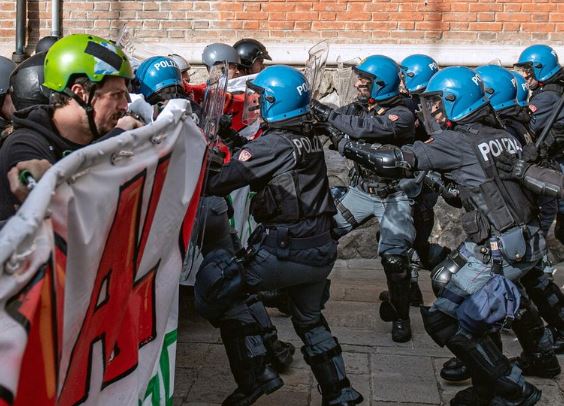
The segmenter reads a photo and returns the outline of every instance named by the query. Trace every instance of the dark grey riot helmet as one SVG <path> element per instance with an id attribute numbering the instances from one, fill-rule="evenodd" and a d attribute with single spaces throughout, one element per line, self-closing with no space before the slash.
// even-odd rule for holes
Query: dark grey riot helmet
<path id="1" fill-rule="evenodd" d="M 253 64 L 257 58 L 262 58 L 266 60 L 272 60 L 265 46 L 260 42 L 254 39 L 246 38 L 240 40 L 236 42 L 233 46 L 237 51 L 240 57 L 241 61 L 241 65 L 247 68 L 251 68 Z"/>
<path id="2" fill-rule="evenodd" d="M 15 63 L 6 57 L 0 56 L 0 108 L 3 103 L 5 96 L 9 91 L 10 84 L 9 81 L 10 76 L 16 67 Z"/>
<path id="3" fill-rule="evenodd" d="M 47 52 L 52 45 L 60 39 L 60 37 L 56 36 L 46 36 L 42 38 L 41 38 L 36 45 L 35 49 L 35 53 L 38 54 L 38 53 Z"/>
<path id="4" fill-rule="evenodd" d="M 207 67 L 209 71 L 215 64 L 225 62 L 228 64 L 233 64 L 240 65 L 241 61 L 239 55 L 235 49 L 235 48 L 227 44 L 221 43 L 213 43 L 205 47 L 202 54 L 202 61 Z"/>
<path id="5" fill-rule="evenodd" d="M 34 55 L 19 65 L 12 73 L 9 79 L 11 97 L 16 110 L 20 110 L 32 106 L 44 104 L 49 104 L 49 89 L 43 88 L 42 84 L 44 80 L 44 73 L 43 66 L 47 52 L 43 52 Z"/>

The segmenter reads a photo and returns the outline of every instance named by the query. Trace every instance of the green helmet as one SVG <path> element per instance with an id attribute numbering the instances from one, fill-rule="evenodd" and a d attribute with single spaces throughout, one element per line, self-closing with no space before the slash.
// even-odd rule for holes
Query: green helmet
<path id="1" fill-rule="evenodd" d="M 113 76 L 133 79 L 132 69 L 127 57 L 121 49 L 108 40 L 96 36 L 85 34 L 74 34 L 66 36 L 59 40 L 49 49 L 44 62 L 44 81 L 43 86 L 58 92 L 64 92 L 69 86 L 69 82 L 75 75 L 85 75 L 93 82 L 100 82 L 107 76 Z"/>

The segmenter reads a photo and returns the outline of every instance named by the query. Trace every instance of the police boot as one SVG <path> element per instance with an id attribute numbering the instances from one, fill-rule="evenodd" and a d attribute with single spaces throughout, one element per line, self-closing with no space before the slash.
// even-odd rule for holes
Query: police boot
<path id="1" fill-rule="evenodd" d="M 396 342 L 405 342 L 411 340 L 411 330 L 409 316 L 409 309 L 410 305 L 409 300 L 410 278 L 409 260 L 406 256 L 392 255 L 382 255 L 382 263 L 387 278 L 389 297 L 389 301 L 383 302 L 380 307 L 380 315 L 384 321 L 392 321 L 392 340 Z"/>
<path id="2" fill-rule="evenodd" d="M 453 399 L 451 399 L 450 404 L 452 406 L 489 406 L 491 401 L 493 397 L 493 392 L 490 388 L 482 389 L 476 386 L 472 386 L 456 393 Z"/>
<path id="3" fill-rule="evenodd" d="M 462 361 L 455 357 L 453 357 L 444 363 L 442 368 L 440 372 L 440 376 L 447 381 L 452 382 L 458 382 L 466 380 L 470 378 L 470 373 L 466 365 Z"/>
<path id="4" fill-rule="evenodd" d="M 278 339 L 276 327 L 272 323 L 263 303 L 259 299 L 260 295 L 251 295 L 246 303 L 250 313 L 262 330 L 263 339 L 267 352 L 268 361 L 277 372 L 282 372 L 286 371 L 293 361 L 293 355 L 295 351 L 295 347 L 290 343 L 284 342 Z"/>
<path id="5" fill-rule="evenodd" d="M 322 315 L 318 323 L 301 323 L 293 320 L 296 331 L 304 343 L 304 345 L 301 350 L 305 361 L 310 366 L 315 377 L 318 383 L 318 388 L 322 395 L 322 406 L 350 406 L 358 404 L 363 401 L 363 396 L 352 387 L 346 375 L 344 363 L 342 356 L 342 350 L 336 338 L 332 336 L 325 320 Z"/>
<path id="6" fill-rule="evenodd" d="M 522 371 L 524 376 L 534 376 L 546 378 L 553 378 L 561 372 L 559 362 L 552 348 L 552 336 L 549 330 L 544 327 L 544 323 L 540 318 L 537 309 L 526 300 L 526 298 L 522 298 L 522 305 L 517 318 L 512 322 L 512 327 L 523 349 L 521 356 L 511 359 Z"/>
<path id="7" fill-rule="evenodd" d="M 277 372 L 267 365 L 266 351 L 260 335 L 261 329 L 258 324 L 245 324 L 232 320 L 220 322 L 221 337 L 225 347 L 232 373 L 238 386 L 236 390 L 223 401 L 222 406 L 245 406 L 253 404 L 261 395 L 271 393 L 282 387 L 283 383 Z"/>
<path id="8" fill-rule="evenodd" d="M 477 338 L 461 331 L 459 331 L 450 338 L 446 344 L 449 349 L 469 367 L 474 382 L 479 383 L 478 387 L 487 393 L 488 388 L 493 389 L 493 398 L 490 405 L 520 406 L 533 405 L 541 398 L 541 391 L 525 381 L 519 368 L 512 365 L 499 349 L 492 339 L 487 335 Z"/>
<path id="9" fill-rule="evenodd" d="M 459 358 L 453 357 L 444 363 L 442 368 L 440 372 L 440 376 L 444 379 L 450 382 L 458 382 L 466 380 L 471 377 L 470 372 L 467 366 Z M 497 333 L 490 333 L 490 336 L 498 348 L 502 351 L 502 344 L 501 335 L 498 331 Z"/>
<path id="10" fill-rule="evenodd" d="M 560 354 L 564 353 L 564 329 L 558 329 L 554 327 L 550 326 L 548 327 L 552 335 L 553 339 L 553 349 L 556 354 Z"/>
<path id="11" fill-rule="evenodd" d="M 564 295 L 560 289 L 554 282 L 551 275 L 544 273 L 542 269 L 537 268 L 533 268 L 524 276 L 520 280 L 531 300 L 538 309 L 538 312 L 551 328 L 553 335 L 555 348 L 554 349 L 556 353 L 560 353 L 564 352 Z M 553 333 L 558 331 L 558 335 Z"/>

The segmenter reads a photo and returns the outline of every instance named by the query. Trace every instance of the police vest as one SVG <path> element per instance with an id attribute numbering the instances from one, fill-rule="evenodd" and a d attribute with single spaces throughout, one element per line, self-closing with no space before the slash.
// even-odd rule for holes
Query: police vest
<path id="1" fill-rule="evenodd" d="M 513 227 L 530 223 L 537 216 L 537 208 L 531 195 L 523 189 L 517 181 L 500 179 L 495 164 L 495 159 L 505 151 L 515 154 L 522 150 L 517 140 L 504 130 L 488 127 L 478 123 L 465 126 L 457 126 L 456 131 L 465 134 L 473 148 L 477 159 L 485 175 L 485 180 L 477 187 L 465 187 L 461 184 L 460 193 L 464 208 L 469 212 L 462 220 L 465 230 L 473 241 L 480 242 L 487 238 L 491 233 L 498 234 Z M 475 224 L 470 224 L 473 220 Z"/>
<path id="2" fill-rule="evenodd" d="M 267 184 L 255 191 L 258 192 L 251 202 L 251 212 L 256 220 L 266 225 L 295 223 L 305 219 L 325 214 L 334 215 L 336 210 L 330 191 L 322 143 L 318 137 L 312 137 L 284 130 L 270 130 L 266 133 L 270 137 L 280 137 L 282 141 L 290 145 L 293 150 L 294 165 L 290 170 L 275 174 Z"/>

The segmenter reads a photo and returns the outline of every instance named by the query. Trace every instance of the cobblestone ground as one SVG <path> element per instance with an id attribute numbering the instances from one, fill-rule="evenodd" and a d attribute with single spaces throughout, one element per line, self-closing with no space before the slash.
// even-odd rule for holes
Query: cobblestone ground
<path id="1" fill-rule="evenodd" d="M 392 342 L 390 334 L 391 325 L 380 320 L 378 316 L 378 293 L 386 287 L 384 273 L 378 260 L 350 260 L 337 262 L 332 274 L 331 299 L 326 306 L 325 315 L 334 333 L 341 343 L 349 377 L 354 387 L 362 393 L 365 399 L 364 405 L 445 405 L 456 393 L 470 383 L 455 385 L 447 383 L 438 376 L 443 362 L 450 358 L 450 353 L 434 344 L 424 330 L 418 309 L 412 308 L 411 316 L 413 333 L 413 339 L 407 343 L 400 344 Z M 236 386 L 230 374 L 226 357 L 217 331 L 204 320 L 195 315 L 188 296 L 184 294 L 181 300 L 174 405 L 192 406 L 218 405 Z M 271 313 L 273 323 L 277 326 L 280 338 L 293 343 L 298 349 L 294 363 L 290 370 L 282 376 L 285 386 L 271 395 L 262 397 L 256 404 L 265 406 L 312 405 L 321 405 L 321 399 L 311 372 L 299 354 L 300 341 L 292 328 L 290 320 L 273 309 Z M 543 390 L 543 396 L 538 405 L 564 405 L 564 375 L 552 380 L 533 378 L 529 380 Z M 505 334 L 503 338 L 505 354 L 512 357 L 521 351 L 513 335 Z M 421 274 L 420 282 L 425 300 L 429 305 L 433 298 L 428 274 Z M 557 273 L 557 281 L 560 287 L 564 282 L 564 262 Z M 560 362 L 564 367 L 564 356 L 560 355 Z"/>

